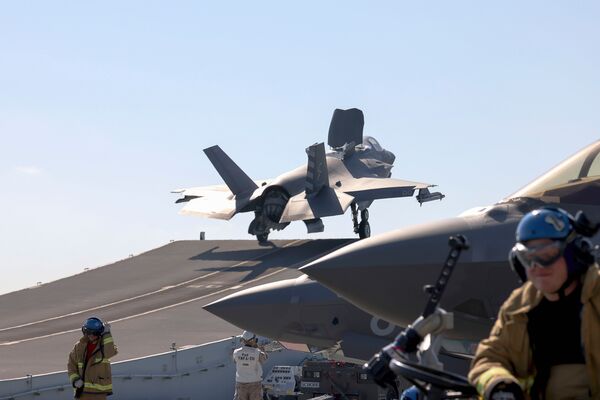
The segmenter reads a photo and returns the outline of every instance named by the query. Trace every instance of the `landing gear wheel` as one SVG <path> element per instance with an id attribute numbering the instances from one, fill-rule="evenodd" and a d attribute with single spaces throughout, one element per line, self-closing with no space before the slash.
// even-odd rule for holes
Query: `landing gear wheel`
<path id="1" fill-rule="evenodd" d="M 358 209 L 356 203 L 352 202 L 351 205 L 352 217 L 354 234 L 359 232 L 358 213 Z"/>
<path id="2" fill-rule="evenodd" d="M 369 218 L 369 213 L 368 209 L 365 208 L 365 209 L 361 211 L 361 221 L 367 221 Z"/>
<path id="3" fill-rule="evenodd" d="M 263 233 L 261 234 L 257 234 L 256 236 L 259 243 L 266 243 L 268 240 L 268 233 Z"/>
<path id="4" fill-rule="evenodd" d="M 362 239 L 370 237 L 371 233 L 370 228 L 368 221 L 363 219 L 360 223 L 359 225 L 358 234 L 359 232 L 359 237 Z"/>

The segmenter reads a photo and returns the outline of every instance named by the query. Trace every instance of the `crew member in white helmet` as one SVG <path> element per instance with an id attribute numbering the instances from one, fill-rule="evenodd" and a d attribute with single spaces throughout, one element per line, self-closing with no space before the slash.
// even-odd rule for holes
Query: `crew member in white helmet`
<path id="1" fill-rule="evenodd" d="M 258 339 L 254 333 L 248 331 L 244 331 L 241 337 L 242 341 L 242 346 L 233 352 L 233 358 L 236 365 L 236 382 L 234 400 L 262 400 L 263 396 L 262 389 L 262 365 L 268 358 L 267 354 L 258 347 Z"/>

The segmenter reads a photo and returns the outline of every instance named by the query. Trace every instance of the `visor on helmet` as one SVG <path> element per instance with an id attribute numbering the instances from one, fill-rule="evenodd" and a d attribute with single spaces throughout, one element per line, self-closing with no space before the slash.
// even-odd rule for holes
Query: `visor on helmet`
<path id="1" fill-rule="evenodd" d="M 82 330 L 83 334 L 86 335 L 91 335 L 100 336 L 101 334 L 102 333 L 98 330 L 94 330 L 83 327 Z"/>
<path id="2" fill-rule="evenodd" d="M 530 268 L 535 264 L 543 268 L 547 268 L 556 262 L 559 258 L 563 256 L 566 245 L 565 241 L 558 240 L 534 246 L 528 246 L 522 243 L 517 243 L 511 251 L 518 259 L 525 268 Z"/>

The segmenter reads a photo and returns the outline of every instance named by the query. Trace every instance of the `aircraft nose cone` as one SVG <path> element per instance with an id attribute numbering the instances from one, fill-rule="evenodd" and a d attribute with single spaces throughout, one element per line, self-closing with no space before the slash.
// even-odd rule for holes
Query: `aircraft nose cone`
<path id="1" fill-rule="evenodd" d="M 340 333 L 347 325 L 347 304 L 329 289 L 303 275 L 301 277 L 263 285 L 241 291 L 209 304 L 203 307 L 208 311 L 243 329 L 252 331 L 262 336 L 285 342 L 306 344 L 322 348 L 326 348 L 335 344 Z"/>
<path id="2" fill-rule="evenodd" d="M 425 228 L 397 231 L 370 238 L 347 246 L 309 264 L 300 270 L 364 310 L 401 326 L 405 326 L 413 321 L 422 312 L 427 298 L 422 289 L 424 285 L 433 283 L 437 277 L 449 249 L 447 245 L 448 237 L 447 232 L 437 232 L 434 225 L 430 225 Z M 453 226 L 452 231 L 457 232 Z"/>
<path id="3" fill-rule="evenodd" d="M 447 238 L 458 233 L 465 234 L 472 247 L 462 253 L 443 295 L 441 305 L 446 310 L 454 313 L 455 329 L 447 334 L 477 340 L 487 334 L 501 304 L 516 285 L 516 280 L 509 268 L 506 255 L 513 241 L 515 222 L 503 224 L 490 224 L 485 221 L 475 224 L 473 220 L 459 217 L 410 227 L 380 235 L 351 244 L 305 266 L 300 270 L 363 310 L 400 326 L 407 326 L 423 312 L 429 296 L 424 292 L 423 287 L 436 282 L 450 250 Z"/>
<path id="4" fill-rule="evenodd" d="M 338 250 L 303 267 L 301 271 L 323 284 L 365 311 L 401 326 L 406 326 L 416 319 L 423 311 L 428 298 L 422 287 L 435 283 L 450 249 L 448 245 L 449 236 L 457 233 L 468 232 L 468 226 L 462 218 L 454 218 L 449 220 L 405 228 L 357 242 Z M 471 252 L 463 252 L 442 300 L 442 306 L 452 308 L 474 298 L 486 297 L 483 288 L 487 277 L 485 268 L 474 268 Z"/>
<path id="5" fill-rule="evenodd" d="M 290 292 L 293 287 L 294 279 L 261 285 L 240 291 L 206 305 L 203 308 L 213 314 L 245 330 L 251 331 L 259 335 L 272 338 L 277 338 L 284 328 L 286 315 L 289 317 L 290 297 Z"/>

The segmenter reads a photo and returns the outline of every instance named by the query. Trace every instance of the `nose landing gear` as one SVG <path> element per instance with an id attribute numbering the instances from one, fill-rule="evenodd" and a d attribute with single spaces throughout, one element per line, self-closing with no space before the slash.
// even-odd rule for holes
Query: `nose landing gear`
<path id="1" fill-rule="evenodd" d="M 370 225 L 368 221 L 369 217 L 369 212 L 367 208 L 360 211 L 361 219 L 360 224 L 358 221 L 358 207 L 355 202 L 351 204 L 353 225 L 354 229 L 354 232 L 358 234 L 361 239 L 370 237 L 371 234 Z"/>

